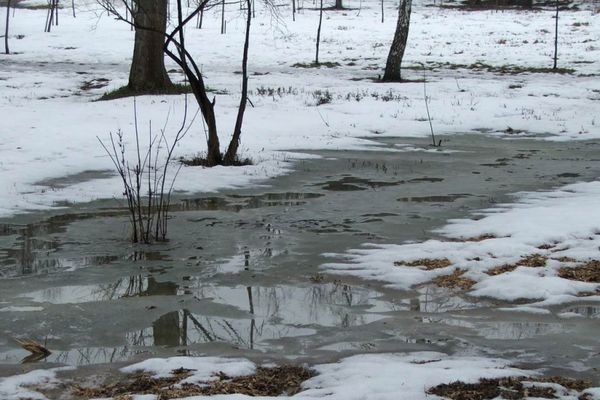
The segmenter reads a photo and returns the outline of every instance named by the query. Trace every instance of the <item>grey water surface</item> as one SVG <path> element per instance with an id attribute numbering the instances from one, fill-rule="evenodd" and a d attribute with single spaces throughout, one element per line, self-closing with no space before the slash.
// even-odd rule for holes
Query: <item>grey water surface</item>
<path id="1" fill-rule="evenodd" d="M 138 246 L 128 242 L 127 216 L 113 199 L 74 206 L 51 213 L 22 215 L 5 220 L 0 226 L 0 376 L 23 370 L 67 364 L 102 371 L 153 356 L 197 355 L 243 356 L 259 362 L 329 362 L 355 353 L 435 350 L 450 354 L 505 357 L 526 368 L 544 368 L 549 372 L 598 380 L 600 337 L 600 304 L 583 302 L 553 309 L 551 314 L 541 315 L 498 311 L 505 303 L 472 298 L 463 293 L 429 286 L 401 292 L 385 288 L 385 284 L 320 273 L 319 265 L 343 259 L 335 254 L 369 243 L 399 243 L 436 237 L 432 230 L 444 225 L 448 219 L 469 217 L 470 212 L 513 199 L 508 194 L 524 190 L 542 190 L 577 181 L 593 181 L 600 172 L 600 142 L 592 141 L 561 143 L 523 138 L 511 139 L 477 135 L 458 135 L 444 138 L 442 151 L 428 148 L 426 139 L 387 138 L 371 151 L 316 151 L 323 158 L 297 161 L 293 172 L 251 189 L 229 190 L 214 194 L 177 194 L 169 227 L 169 242 Z M 47 359 L 23 366 L 21 362 L 28 355 L 12 338 L 31 338 L 45 343 L 52 353 Z M 93 179 L 93 171 L 47 183 L 64 187 L 81 179 Z M 559 318 L 562 311 L 578 312 L 581 318 Z M 393 151 L 408 147 L 431 151 Z"/>

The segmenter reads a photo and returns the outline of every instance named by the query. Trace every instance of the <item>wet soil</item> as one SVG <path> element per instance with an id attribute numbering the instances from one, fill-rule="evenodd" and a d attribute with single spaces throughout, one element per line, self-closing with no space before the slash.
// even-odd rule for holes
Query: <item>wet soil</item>
<path id="1" fill-rule="evenodd" d="M 224 191 L 217 195 L 178 195 L 173 207 L 169 242 L 143 246 L 128 243 L 127 215 L 111 200 L 78 205 L 54 213 L 21 215 L 4 221 L 0 228 L 0 376 L 28 369 L 67 364 L 83 366 L 70 374 L 105 373 L 122 364 L 153 356 L 194 355 L 244 356 L 259 362 L 290 360 L 313 363 L 331 361 L 355 353 L 433 350 L 447 353 L 505 357 L 526 368 L 544 367 L 551 373 L 597 381 L 599 339 L 597 332 L 600 304 L 584 302 L 551 310 L 547 316 L 496 310 L 504 304 L 466 297 L 460 289 L 425 286 L 404 292 L 387 289 L 382 284 L 320 274 L 319 265 L 342 258 L 334 254 L 369 243 L 399 243 L 436 237 L 430 230 L 440 227 L 450 218 L 467 217 L 469 212 L 512 199 L 506 194 L 524 190 L 546 189 L 572 182 L 597 178 L 599 142 L 556 143 L 526 139 L 503 139 L 472 135 L 445 137 L 443 149 L 461 152 L 390 151 L 406 145 L 426 148 L 426 139 L 383 139 L 380 151 L 318 152 L 324 158 L 297 161 L 295 173 L 268 181 L 268 187 Z M 19 365 L 27 354 L 12 340 L 22 336 L 46 343 L 52 354 L 35 365 Z M 47 183 L 59 189 L 78 179 L 90 179 L 92 172 Z M 581 318 L 560 318 L 562 311 L 579 314 Z"/>

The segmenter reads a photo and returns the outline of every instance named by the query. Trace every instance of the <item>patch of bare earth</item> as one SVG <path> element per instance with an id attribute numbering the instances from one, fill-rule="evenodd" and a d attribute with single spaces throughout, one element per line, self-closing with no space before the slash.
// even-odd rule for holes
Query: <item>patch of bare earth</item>
<path id="1" fill-rule="evenodd" d="M 452 274 L 440 276 L 436 278 L 431 282 L 440 287 L 454 289 L 459 289 L 466 290 L 471 288 L 477 282 L 469 278 L 463 276 L 466 271 L 456 268 Z"/>
<path id="2" fill-rule="evenodd" d="M 600 260 L 592 260 L 574 267 L 563 267 L 559 269 L 558 274 L 561 278 L 578 281 L 585 282 L 596 283 L 600 283 Z"/>
<path id="3" fill-rule="evenodd" d="M 241 377 L 230 377 L 223 373 L 216 374 L 218 379 L 198 384 L 185 383 L 181 384 L 180 382 L 191 375 L 191 370 L 181 368 L 172 371 L 172 377 L 160 378 L 154 378 L 147 374 L 141 374 L 135 375 L 126 381 L 95 388 L 76 386 L 73 390 L 74 395 L 86 399 L 111 397 L 117 399 L 129 399 L 131 395 L 152 394 L 157 396 L 158 400 L 163 400 L 202 395 L 235 394 L 241 394 L 251 396 L 270 396 L 293 395 L 301 391 L 302 382 L 314 376 L 313 372 L 301 366 L 285 365 L 271 368 L 259 367 L 255 374 Z"/>
<path id="4" fill-rule="evenodd" d="M 521 266 L 532 267 L 536 268 L 545 266 L 548 258 L 545 256 L 537 253 L 521 257 L 521 258 L 517 263 L 513 264 L 505 264 L 498 266 L 492 268 L 486 271 L 487 275 L 495 276 L 503 273 L 512 271 Z"/>
<path id="5" fill-rule="evenodd" d="M 453 264 L 446 258 L 439 259 L 435 259 L 423 258 L 424 259 L 419 259 L 412 261 L 406 262 L 408 261 L 398 261 L 393 264 L 396 266 L 420 267 L 424 267 L 425 270 L 431 270 L 444 268 Z"/>
<path id="6" fill-rule="evenodd" d="M 517 400 L 530 398 L 532 397 L 554 399 L 558 398 L 556 391 L 553 387 L 537 385 L 535 384 L 553 383 L 558 384 L 567 389 L 574 390 L 579 392 L 591 387 L 590 383 L 585 381 L 562 377 L 510 377 L 491 379 L 481 379 L 476 383 L 466 383 L 459 381 L 453 382 L 449 384 L 441 384 L 429 389 L 427 393 L 453 400 L 483 400 L 499 398 L 510 400 Z M 586 395 L 581 395 L 579 399 L 584 400 Z"/>

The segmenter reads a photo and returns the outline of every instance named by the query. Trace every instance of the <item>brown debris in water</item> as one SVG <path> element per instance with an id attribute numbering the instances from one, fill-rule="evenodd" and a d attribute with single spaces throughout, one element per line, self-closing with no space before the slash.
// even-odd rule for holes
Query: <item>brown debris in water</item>
<path id="1" fill-rule="evenodd" d="M 600 283 L 600 260 L 592 260 L 574 267 L 563 267 L 559 269 L 558 273 L 559 277 L 566 279 L 584 282 Z"/>
<path id="2" fill-rule="evenodd" d="M 258 367 L 256 373 L 252 375 L 237 377 L 230 377 L 221 372 L 216 376 L 220 379 L 199 384 L 186 383 L 178 385 L 181 381 L 191 375 L 189 370 L 183 368 L 172 371 L 173 376 L 164 378 L 154 378 L 147 374 L 139 374 L 126 381 L 97 388 L 87 388 L 76 386 L 73 391 L 74 395 L 88 399 L 93 398 L 111 397 L 124 400 L 135 394 L 152 394 L 157 395 L 159 400 L 173 399 L 192 396 L 203 395 L 207 396 L 221 394 L 242 394 L 250 396 L 270 396 L 293 395 L 301 391 L 302 382 L 314 376 L 313 372 L 301 366 L 284 365 L 270 368 L 264 367 Z"/>
<path id="3" fill-rule="evenodd" d="M 431 270 L 444 268 L 452 265 L 452 262 L 447 259 L 448 258 L 436 259 L 424 258 L 408 262 L 404 261 L 398 261 L 393 264 L 396 266 L 421 267 L 425 267 L 424 270 Z"/>
<path id="4" fill-rule="evenodd" d="M 477 282 L 469 278 L 462 276 L 467 271 L 456 268 L 452 274 L 440 276 L 435 278 L 432 282 L 436 285 L 440 287 L 455 289 L 459 288 L 465 290 L 469 289 Z"/>
<path id="5" fill-rule="evenodd" d="M 581 391 L 592 386 L 586 381 L 556 376 L 558 377 L 510 377 L 491 379 L 481 379 L 476 383 L 466 383 L 459 381 L 453 382 L 449 384 L 441 384 L 429 389 L 427 393 L 439 396 L 453 400 L 486 400 L 500 397 L 509 400 L 518 400 L 532 397 L 554 399 L 558 397 L 554 388 L 534 385 L 537 383 L 553 383 L 558 384 L 568 389 Z M 527 385 L 523 382 L 532 383 Z"/>

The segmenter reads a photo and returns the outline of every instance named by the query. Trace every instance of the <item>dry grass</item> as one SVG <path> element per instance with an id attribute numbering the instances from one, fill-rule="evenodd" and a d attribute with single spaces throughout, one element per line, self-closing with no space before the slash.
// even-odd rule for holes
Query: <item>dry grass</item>
<path id="1" fill-rule="evenodd" d="M 425 270 L 431 270 L 443 268 L 450 266 L 453 263 L 446 258 L 438 259 L 434 259 L 424 258 L 408 262 L 404 261 L 399 261 L 394 263 L 395 266 L 421 267 L 424 267 Z"/>
<path id="2" fill-rule="evenodd" d="M 432 282 L 436 285 L 440 287 L 455 289 L 459 289 L 466 290 L 471 288 L 476 282 L 469 278 L 462 276 L 467 271 L 456 268 L 452 274 L 440 276 L 435 278 Z"/>
<path id="3" fill-rule="evenodd" d="M 536 386 L 535 383 L 555 383 L 569 389 L 581 391 L 592 386 L 589 382 L 562 377 L 506 377 L 508 378 L 486 379 L 480 379 L 478 383 L 474 383 L 470 384 L 459 381 L 453 382 L 449 384 L 441 384 L 429 389 L 427 393 L 432 394 L 454 400 L 481 400 L 499 398 L 510 400 L 515 400 L 524 399 L 532 397 L 553 399 L 557 398 L 555 390 L 550 387 Z M 534 385 L 524 385 L 523 382 L 530 382 Z"/>
<path id="4" fill-rule="evenodd" d="M 592 260 L 574 267 L 563 267 L 559 269 L 558 274 L 561 278 L 583 282 L 600 283 L 600 260 Z"/>
<path id="5" fill-rule="evenodd" d="M 126 399 L 135 394 L 154 394 L 161 400 L 173 399 L 200 395 L 239 394 L 251 396 L 270 396 L 293 395 L 301 391 L 301 383 L 315 375 L 311 371 L 301 366 L 286 365 L 272 368 L 259 367 L 255 374 L 241 377 L 230 377 L 223 373 L 217 375 L 218 379 L 200 384 L 177 384 L 189 376 L 191 371 L 183 368 L 172 371 L 173 376 L 165 378 L 154 378 L 147 374 L 138 374 L 126 381 L 95 388 L 85 388 L 78 386 L 74 388 L 73 395 L 88 399 L 92 398 L 113 397 L 117 399 Z"/>

